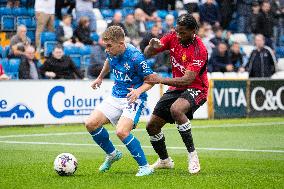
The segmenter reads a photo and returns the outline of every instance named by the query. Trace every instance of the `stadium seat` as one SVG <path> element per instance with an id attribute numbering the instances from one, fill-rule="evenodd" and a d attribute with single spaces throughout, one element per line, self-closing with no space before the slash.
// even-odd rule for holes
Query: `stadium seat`
<path id="1" fill-rule="evenodd" d="M 2 58 L 7 58 L 8 55 L 10 50 L 10 46 L 8 44 L 7 46 L 3 48 L 2 54 Z"/>
<path id="2" fill-rule="evenodd" d="M 124 18 L 128 15 L 130 14 L 134 14 L 134 9 L 132 8 L 123 8 L 121 11 L 121 13 Z"/>
<path id="3" fill-rule="evenodd" d="M 81 68 L 83 68 L 85 77 L 86 79 L 88 76 L 88 68 L 91 63 L 91 59 L 90 55 L 86 55 L 82 57 Z"/>
<path id="4" fill-rule="evenodd" d="M 284 36 L 283 34 L 280 38 L 280 45 L 284 45 Z"/>
<path id="5" fill-rule="evenodd" d="M 0 7 L 0 16 L 7 15 L 13 15 L 13 9 L 6 7 Z"/>
<path id="6" fill-rule="evenodd" d="M 236 33 L 232 35 L 231 38 L 232 41 L 240 43 L 241 45 L 245 45 L 249 44 L 247 37 L 244 33 Z"/>
<path id="7" fill-rule="evenodd" d="M 235 72 L 224 72 L 224 79 L 237 79 L 238 78 L 238 74 Z"/>
<path id="8" fill-rule="evenodd" d="M 271 77 L 271 79 L 284 79 L 284 71 L 282 71 L 274 73 Z"/>
<path id="9" fill-rule="evenodd" d="M 9 71 L 9 62 L 7 58 L 3 58 L 2 60 L 1 58 L 1 63 L 3 68 L 5 72 L 5 73 Z"/>
<path id="10" fill-rule="evenodd" d="M 81 67 L 81 55 L 77 55 L 73 54 L 74 55 L 70 55 L 70 57 L 73 61 L 78 69 L 79 68 Z"/>
<path id="11" fill-rule="evenodd" d="M 80 48 L 75 46 L 64 46 L 64 54 L 67 55 L 79 55 L 80 51 Z"/>
<path id="12" fill-rule="evenodd" d="M 56 41 L 56 34 L 52 32 L 42 32 L 40 37 L 41 45 L 42 47 L 46 41 Z"/>
<path id="13" fill-rule="evenodd" d="M 44 57 L 49 57 L 51 54 L 54 48 L 58 42 L 56 41 L 46 41 L 44 44 Z"/>
<path id="14" fill-rule="evenodd" d="M 157 10 L 157 16 L 164 20 L 167 15 L 168 15 L 168 11 L 164 10 Z"/>
<path id="15" fill-rule="evenodd" d="M 155 22 L 149 21 L 148 20 L 145 24 L 146 28 L 147 31 L 148 29 L 148 31 L 152 29 L 152 28 L 155 24 Z"/>
<path id="16" fill-rule="evenodd" d="M 80 51 L 79 50 L 80 55 L 85 56 L 86 55 L 90 55 L 91 53 L 91 48 L 93 48 L 89 45 L 85 45 L 79 49 Z"/>
<path id="17" fill-rule="evenodd" d="M 28 14 L 28 9 L 27 9 L 23 7 L 18 7 L 20 8 L 14 8 L 13 11 L 13 15 L 16 16 L 27 16 Z"/>
<path id="18" fill-rule="evenodd" d="M 278 59 L 277 67 L 277 71 L 284 71 L 284 58 L 279 58 L 281 59 Z"/>
<path id="19" fill-rule="evenodd" d="M 223 79 L 224 78 L 224 74 L 221 72 L 212 72 L 211 75 L 211 79 Z"/>
<path id="20" fill-rule="evenodd" d="M 35 16 L 35 12 L 34 8 L 30 8 L 28 9 L 27 10 L 27 16 L 34 17 Z"/>
<path id="21" fill-rule="evenodd" d="M 247 72 L 238 72 L 237 75 L 238 73 L 238 78 L 241 79 L 248 79 L 249 77 L 249 73 Z"/>
<path id="22" fill-rule="evenodd" d="M 21 25 L 21 24 L 26 26 L 29 30 L 34 29 L 35 31 L 36 27 L 36 22 L 34 18 L 33 17 L 23 16 L 18 16 L 17 19 L 17 25 Z"/>
<path id="23" fill-rule="evenodd" d="M 131 7 L 131 8 L 135 7 L 135 5 L 139 2 L 136 0 L 124 0 L 122 4 L 122 7 L 125 7 L 123 8 L 127 7 Z"/>
<path id="24" fill-rule="evenodd" d="M 21 61 L 19 60 L 21 59 L 10 59 L 9 58 L 8 63 L 6 70 L 5 69 L 6 75 L 9 75 L 7 76 L 11 77 L 11 79 L 18 79 L 19 66 Z"/>
<path id="25" fill-rule="evenodd" d="M 173 15 L 175 18 L 176 20 L 178 17 L 178 11 L 174 10 L 170 10 L 172 11 L 169 11 L 169 14 Z"/>
<path id="26" fill-rule="evenodd" d="M 3 48 L 0 44 L 0 53 L 1 51 L 0 56 L 0 61 L 3 56 L 2 52 L 3 54 Z"/>
<path id="27" fill-rule="evenodd" d="M 114 15 L 114 11 L 111 9 L 101 9 L 101 13 L 104 18 L 107 19 L 112 19 L 112 18 Z"/>
<path id="28" fill-rule="evenodd" d="M 11 16 L 5 15 L 1 17 L 1 30 L 6 31 L 15 31 L 15 27 L 16 23 L 15 25 L 16 20 L 14 16 Z"/>
<path id="29" fill-rule="evenodd" d="M 33 42 L 35 42 L 35 30 L 31 29 L 33 30 L 29 30 L 28 28 L 27 35 L 31 40 Z"/>
<path id="30" fill-rule="evenodd" d="M 284 46 L 279 46 L 281 47 L 276 47 L 276 57 L 279 58 L 284 58 Z"/>
<path id="31" fill-rule="evenodd" d="M 99 38 L 99 36 L 96 32 L 92 32 L 94 33 L 91 33 L 91 36 L 92 40 L 98 42 Z"/>
<path id="32" fill-rule="evenodd" d="M 246 55 L 248 57 L 249 57 L 251 53 L 254 49 L 255 47 L 252 45 L 242 45 L 241 48 Z"/>

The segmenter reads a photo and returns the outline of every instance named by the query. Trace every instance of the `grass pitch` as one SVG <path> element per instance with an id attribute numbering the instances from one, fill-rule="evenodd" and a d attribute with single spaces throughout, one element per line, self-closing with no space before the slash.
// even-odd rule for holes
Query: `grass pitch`
<path id="1" fill-rule="evenodd" d="M 197 148 L 201 164 L 201 172 L 196 175 L 189 175 L 187 168 L 187 154 L 177 130 L 174 125 L 167 125 L 164 130 L 169 153 L 175 162 L 175 170 L 156 170 L 154 174 L 147 177 L 138 178 L 134 176 L 138 170 L 136 163 L 124 146 L 115 135 L 113 127 L 107 126 L 113 143 L 123 152 L 124 156 L 120 161 L 113 164 L 111 170 L 105 173 L 99 173 L 98 169 L 104 158 L 104 153 L 99 147 L 95 145 L 83 125 L 38 127 L 13 127 L 0 129 L 0 188 L 98 188 L 137 188 L 141 189 L 176 188 L 284 188 L 284 118 L 263 118 L 259 119 L 202 120 L 192 120 L 194 141 Z M 65 177 L 58 176 L 53 169 L 53 160 L 61 152 L 71 152 L 78 160 L 79 164 L 77 172 L 73 176 Z M 158 158 L 150 144 L 145 128 L 145 123 L 140 123 L 139 128 L 132 133 L 141 141 L 150 164 Z"/>

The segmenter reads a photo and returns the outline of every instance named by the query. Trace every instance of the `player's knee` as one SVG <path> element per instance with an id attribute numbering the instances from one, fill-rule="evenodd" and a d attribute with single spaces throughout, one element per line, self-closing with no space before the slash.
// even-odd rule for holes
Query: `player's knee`
<path id="1" fill-rule="evenodd" d="M 146 129 L 149 135 L 152 136 L 157 134 L 160 133 L 161 129 L 155 126 L 156 125 L 152 123 L 148 123 L 146 127 Z"/>
<path id="2" fill-rule="evenodd" d="M 182 115 L 182 111 L 177 107 L 176 106 L 172 106 L 170 109 L 171 115 L 174 120 L 176 120 Z"/>
<path id="3" fill-rule="evenodd" d="M 129 131 L 122 129 L 118 129 L 116 130 L 116 134 L 122 141 L 124 139 L 129 135 Z"/>
<path id="4" fill-rule="evenodd" d="M 99 122 L 95 120 L 96 121 L 88 119 L 85 121 L 85 125 L 86 129 L 90 132 L 93 131 L 99 127 L 100 127 L 100 126 Z"/>

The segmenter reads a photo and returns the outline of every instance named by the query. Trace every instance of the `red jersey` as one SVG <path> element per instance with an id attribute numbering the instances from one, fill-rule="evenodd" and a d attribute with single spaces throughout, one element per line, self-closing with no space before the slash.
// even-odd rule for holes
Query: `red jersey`
<path id="1" fill-rule="evenodd" d="M 170 61 L 172 65 L 172 70 L 173 78 L 180 77 L 184 76 L 186 70 L 192 71 L 197 73 L 195 80 L 189 85 L 185 87 L 176 87 L 170 86 L 169 90 L 182 90 L 186 89 L 191 88 L 199 89 L 207 95 L 208 91 L 207 65 L 208 58 L 208 54 L 206 48 L 203 43 L 199 37 L 195 35 L 192 45 L 191 43 L 188 47 L 183 47 L 180 43 L 175 32 L 171 32 L 171 33 L 164 35 L 160 40 L 164 47 L 157 49 L 157 52 L 161 52 L 165 50 L 170 50 Z"/>
<path id="2" fill-rule="evenodd" d="M 0 76 L 4 74 L 4 71 L 2 65 L 0 63 Z"/>

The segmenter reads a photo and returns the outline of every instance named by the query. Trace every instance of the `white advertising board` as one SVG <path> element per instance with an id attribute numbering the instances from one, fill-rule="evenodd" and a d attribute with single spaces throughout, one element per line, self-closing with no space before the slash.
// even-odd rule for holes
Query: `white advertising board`
<path id="1" fill-rule="evenodd" d="M 104 80 L 100 89 L 96 90 L 91 89 L 91 81 L 75 80 L 70 81 L 66 80 L 41 80 L 37 81 L 10 81 L 0 82 L 0 126 L 14 125 L 52 124 L 77 123 L 83 123 L 85 119 L 95 107 L 97 105 L 104 99 L 111 94 L 113 81 L 108 80 Z M 160 96 L 160 90 L 158 84 L 148 92 L 149 97 L 148 98 L 147 107 L 140 120 L 147 121 L 152 112 L 154 107 Z"/>

